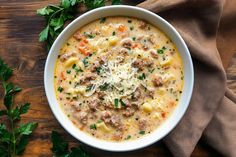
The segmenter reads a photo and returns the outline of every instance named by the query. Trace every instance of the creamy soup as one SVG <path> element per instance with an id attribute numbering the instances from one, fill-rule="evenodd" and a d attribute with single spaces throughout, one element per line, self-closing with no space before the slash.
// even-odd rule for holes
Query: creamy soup
<path id="1" fill-rule="evenodd" d="M 171 114 L 176 107 L 181 96 L 183 85 L 183 65 L 178 51 L 174 44 L 162 31 L 150 24 L 142 20 L 128 17 L 108 17 L 94 21 L 79 29 L 65 44 L 61 49 L 56 65 L 55 72 L 55 87 L 57 98 L 62 109 L 68 117 L 78 129 L 99 139 L 114 141 L 122 141 L 140 138 L 151 133 L 161 125 Z"/>

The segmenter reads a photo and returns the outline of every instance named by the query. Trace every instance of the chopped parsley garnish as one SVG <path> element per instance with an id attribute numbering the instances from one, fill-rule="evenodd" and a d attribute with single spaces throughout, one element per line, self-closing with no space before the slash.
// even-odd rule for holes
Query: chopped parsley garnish
<path id="1" fill-rule="evenodd" d="M 95 37 L 95 34 L 91 34 L 86 32 L 84 32 L 84 35 L 89 38 L 91 39 Z"/>
<path id="2" fill-rule="evenodd" d="M 132 23 L 132 20 L 128 20 L 128 23 Z"/>
<path id="3" fill-rule="evenodd" d="M 134 28 L 132 25 L 130 28 L 131 32 Z"/>
<path id="4" fill-rule="evenodd" d="M 90 129 L 96 130 L 97 129 L 96 124 L 91 124 L 90 127 Z"/>
<path id="5" fill-rule="evenodd" d="M 162 49 L 158 49 L 157 52 L 159 54 L 163 54 L 166 49 L 165 45 L 164 47 L 163 45 Z"/>
<path id="6" fill-rule="evenodd" d="M 74 69 L 77 75 L 79 72 L 83 72 L 83 70 L 76 67 Z"/>
<path id="7" fill-rule="evenodd" d="M 132 37 L 132 40 L 135 41 L 136 39 L 136 37 Z"/>
<path id="8" fill-rule="evenodd" d="M 140 80 L 144 80 L 146 77 L 144 73 L 142 75 L 138 76 L 139 81 Z"/>
<path id="9" fill-rule="evenodd" d="M 104 16 L 102 19 L 101 17 L 100 23 L 105 23 L 106 19 Z"/>
<path id="10" fill-rule="evenodd" d="M 129 140 L 131 137 L 131 135 L 128 135 L 125 139 L 125 140 Z"/>
<path id="11" fill-rule="evenodd" d="M 165 52 L 161 49 L 158 49 L 157 52 L 159 54 L 163 54 Z"/>
<path id="12" fill-rule="evenodd" d="M 120 99 L 120 102 L 123 107 L 126 107 L 126 104 L 122 101 L 124 100 Z"/>
<path id="13" fill-rule="evenodd" d="M 119 100 L 118 99 L 114 99 L 114 104 L 116 108 L 118 108 Z"/>
<path id="14" fill-rule="evenodd" d="M 86 57 L 83 59 L 83 63 L 86 68 L 88 65 L 88 57 Z"/>
<path id="15" fill-rule="evenodd" d="M 145 134 L 145 130 L 144 132 L 143 130 L 139 132 L 139 134 L 144 135 Z"/>
<path id="16" fill-rule="evenodd" d="M 68 75 L 69 74 L 71 73 L 71 70 L 68 70 L 66 71 Z"/>
<path id="17" fill-rule="evenodd" d="M 148 69 L 149 72 L 152 73 L 154 72 L 155 68 L 153 69 Z"/>
<path id="18" fill-rule="evenodd" d="M 109 86 L 109 84 L 107 83 L 102 84 L 104 85 L 99 86 L 100 90 L 103 91 L 107 90 Z"/>
<path id="19" fill-rule="evenodd" d="M 72 68 L 73 70 L 76 66 L 76 64 L 73 64 Z"/>
<path id="20" fill-rule="evenodd" d="M 93 85 L 90 85 L 86 87 L 86 92 L 88 92 L 92 90 Z"/>
<path id="21" fill-rule="evenodd" d="M 114 32 L 113 30 L 112 35 L 115 36 L 116 34 L 115 30 Z"/>
<path id="22" fill-rule="evenodd" d="M 59 86 L 57 90 L 60 92 L 62 92 L 64 89 L 63 88 Z"/>
<path id="23" fill-rule="evenodd" d="M 102 67 L 96 67 L 95 69 L 98 75 L 101 74 L 102 70 L 103 70 Z"/>

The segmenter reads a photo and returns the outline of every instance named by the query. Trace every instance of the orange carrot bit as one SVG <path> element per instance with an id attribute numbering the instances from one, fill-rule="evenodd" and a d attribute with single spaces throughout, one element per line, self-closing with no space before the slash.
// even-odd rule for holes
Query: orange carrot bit
<path id="1" fill-rule="evenodd" d="M 87 47 L 83 46 L 79 46 L 78 49 L 80 52 L 86 56 L 90 55 L 90 52 L 89 52 Z"/>
<path id="2" fill-rule="evenodd" d="M 61 76 L 62 80 L 65 80 L 66 79 L 64 74 L 65 73 L 61 72 Z"/>
<path id="3" fill-rule="evenodd" d="M 125 30 L 125 26 L 121 24 L 122 25 L 119 25 L 118 29 L 120 32 L 124 32 Z"/>
<path id="4" fill-rule="evenodd" d="M 89 42 L 87 41 L 89 40 L 85 39 L 82 41 L 87 44 Z"/>
<path id="5" fill-rule="evenodd" d="M 138 44 L 136 43 L 132 45 L 132 48 L 134 48 L 138 47 Z"/>

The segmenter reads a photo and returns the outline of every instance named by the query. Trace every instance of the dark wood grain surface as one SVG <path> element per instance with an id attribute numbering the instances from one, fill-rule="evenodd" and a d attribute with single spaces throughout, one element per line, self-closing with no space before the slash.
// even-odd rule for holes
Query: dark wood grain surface
<path id="1" fill-rule="evenodd" d="M 14 72 L 15 76 L 11 80 L 24 89 L 20 94 L 17 95 L 15 102 L 19 103 L 24 102 L 31 102 L 31 107 L 30 112 L 23 116 L 22 122 L 33 121 L 38 122 L 39 126 L 33 135 L 29 144 L 23 156 L 26 157 L 51 157 L 52 155 L 50 150 L 51 146 L 50 137 L 51 130 L 56 130 L 60 132 L 66 140 L 70 142 L 71 145 L 75 145 L 79 142 L 67 133 L 63 129 L 54 117 L 49 107 L 45 94 L 43 84 L 43 76 L 44 66 L 47 55 L 47 53 L 44 48 L 44 45 L 38 42 L 38 35 L 44 25 L 44 19 L 36 15 L 36 9 L 40 8 L 50 3 L 58 3 L 58 0 L 0 0 L 0 57 L 4 59 L 10 66 L 14 68 Z M 122 153 L 114 153 L 102 151 L 94 148 L 87 147 L 90 153 L 93 157 L 151 157 L 167 157 L 172 156 L 162 141 L 145 148 L 137 151 Z M 205 144 L 200 140 L 191 157 L 213 157 L 220 156 L 217 152 Z M 228 83 L 231 89 L 233 89 L 236 93 L 236 57 L 235 55 L 228 69 Z M 133 5 L 136 3 L 135 2 L 126 2 Z M 2 91 L 0 88 L 0 95 L 2 99 Z M 0 119 L 2 122 L 5 119 Z"/>

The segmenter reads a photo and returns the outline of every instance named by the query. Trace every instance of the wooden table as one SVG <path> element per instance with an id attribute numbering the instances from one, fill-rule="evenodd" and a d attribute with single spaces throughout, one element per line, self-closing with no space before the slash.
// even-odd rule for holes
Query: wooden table
<path id="1" fill-rule="evenodd" d="M 36 9 L 41 8 L 49 3 L 58 3 L 59 0 L 10 0 L 1 0 L 0 5 L 0 57 L 4 59 L 9 65 L 15 69 L 15 75 L 11 80 L 24 89 L 16 98 L 16 102 L 29 102 L 32 104 L 29 113 L 23 116 L 22 122 L 33 121 L 40 123 L 37 129 L 34 133 L 24 154 L 25 157 L 52 157 L 50 149 L 51 148 L 50 135 L 52 130 L 56 130 L 60 132 L 66 140 L 70 142 L 71 145 L 75 145 L 78 141 L 64 131 L 53 115 L 49 107 L 45 94 L 43 84 L 43 76 L 44 66 L 47 55 L 47 53 L 44 48 L 43 44 L 38 42 L 38 35 L 44 25 L 44 19 L 36 15 Z M 91 152 L 91 156 L 102 157 L 116 157 L 120 156 L 125 157 L 141 157 L 145 155 L 145 157 L 168 156 L 172 156 L 162 141 L 143 149 L 126 153 L 112 153 L 103 151 L 88 147 L 89 152 Z M 201 157 L 220 156 L 220 155 L 200 140 L 191 157 Z M 236 57 L 235 55 L 228 70 L 228 84 L 236 93 Z M 2 92 L 0 92 L 0 97 L 2 98 Z M 0 120 L 4 122 L 4 119 Z"/>

